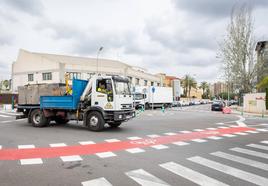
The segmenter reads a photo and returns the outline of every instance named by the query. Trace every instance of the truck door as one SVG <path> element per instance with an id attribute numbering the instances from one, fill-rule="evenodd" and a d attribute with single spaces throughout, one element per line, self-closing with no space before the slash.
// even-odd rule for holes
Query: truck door
<path id="1" fill-rule="evenodd" d="M 93 104 L 93 105 L 98 106 L 104 109 L 105 110 L 112 110 L 114 107 L 114 97 L 112 83 L 111 79 L 97 79 L 96 82 L 96 95 L 94 96 L 95 98 Z"/>

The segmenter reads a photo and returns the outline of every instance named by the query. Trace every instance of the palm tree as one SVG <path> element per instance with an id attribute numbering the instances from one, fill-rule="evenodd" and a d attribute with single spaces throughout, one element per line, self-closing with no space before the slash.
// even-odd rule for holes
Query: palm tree
<path id="1" fill-rule="evenodd" d="M 192 88 L 196 88 L 197 84 L 196 80 L 194 78 L 189 75 L 185 75 L 185 76 L 182 81 L 182 85 L 184 89 L 184 95 L 190 97 L 190 93 Z"/>
<path id="2" fill-rule="evenodd" d="M 203 93 L 203 97 L 207 97 L 206 96 L 208 92 L 209 87 L 207 82 L 206 81 L 202 81 L 204 82 L 201 82 L 201 84 L 199 88 L 201 88 Z"/>

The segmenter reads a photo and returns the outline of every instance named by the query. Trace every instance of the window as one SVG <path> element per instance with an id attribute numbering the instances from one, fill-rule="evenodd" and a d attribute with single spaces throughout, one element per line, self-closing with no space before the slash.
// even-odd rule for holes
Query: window
<path id="1" fill-rule="evenodd" d="M 52 73 L 50 72 L 48 73 L 42 73 L 43 80 L 52 80 Z"/>
<path id="2" fill-rule="evenodd" d="M 147 86 L 148 82 L 147 80 L 144 80 L 144 86 Z"/>
<path id="3" fill-rule="evenodd" d="M 151 86 L 154 86 L 154 82 L 151 82 Z"/>
<path id="4" fill-rule="evenodd" d="M 138 78 L 136 78 L 136 80 L 135 85 L 139 85 L 139 83 L 140 79 Z"/>
<path id="5" fill-rule="evenodd" d="M 77 72 L 68 72 L 69 74 L 69 76 L 71 80 L 74 79 L 81 79 L 81 73 Z"/>
<path id="6" fill-rule="evenodd" d="M 32 74 L 28 74 L 28 81 L 34 81 L 34 75 Z"/>
<path id="7" fill-rule="evenodd" d="M 160 83 L 157 83 L 157 86 L 160 86 Z"/>

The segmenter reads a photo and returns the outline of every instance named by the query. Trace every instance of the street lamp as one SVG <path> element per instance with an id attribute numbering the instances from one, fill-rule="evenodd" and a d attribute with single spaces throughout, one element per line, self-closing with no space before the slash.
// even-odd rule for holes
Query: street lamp
<path id="1" fill-rule="evenodd" d="M 103 47 L 101 46 L 98 51 L 97 54 L 97 71 L 98 75 L 100 75 L 99 72 L 99 60 L 98 62 L 100 52 L 103 50 Z"/>

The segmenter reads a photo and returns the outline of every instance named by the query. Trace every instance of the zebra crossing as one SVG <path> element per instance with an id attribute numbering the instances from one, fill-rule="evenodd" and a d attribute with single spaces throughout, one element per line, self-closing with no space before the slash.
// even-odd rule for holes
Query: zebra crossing
<path id="1" fill-rule="evenodd" d="M 268 146 L 268 141 L 261 141 L 257 144 L 249 144 L 242 147 L 236 147 L 226 150 L 226 152 L 220 151 L 213 152 L 202 156 L 197 155 L 185 159 L 185 162 L 173 161 L 169 161 L 158 164 L 157 168 L 167 172 L 167 174 L 175 175 L 178 179 L 183 179 L 194 185 L 219 186 L 235 185 L 237 179 L 248 184 L 245 185 L 253 185 L 268 186 L 268 166 L 267 162 L 268 156 L 267 150 Z M 136 169 L 127 171 L 121 174 L 126 175 L 129 182 L 131 180 L 142 186 L 152 186 L 150 185 L 163 186 L 174 185 L 174 182 L 169 184 L 169 179 L 161 175 L 155 175 L 148 170 L 140 168 L 141 169 Z M 106 186 L 112 186 L 113 184 L 108 178 L 102 177 L 81 182 L 81 185 L 86 186 L 90 185 L 93 186 L 99 185 Z M 230 179 L 220 179 L 211 174 L 211 172 L 216 171 Z M 189 167 L 187 163 L 203 167 L 199 169 L 194 166 Z M 250 171 L 251 168 L 260 170 L 255 172 Z M 265 172 L 261 175 L 255 174 L 261 171 Z M 179 181 L 176 185 L 180 185 Z"/>

